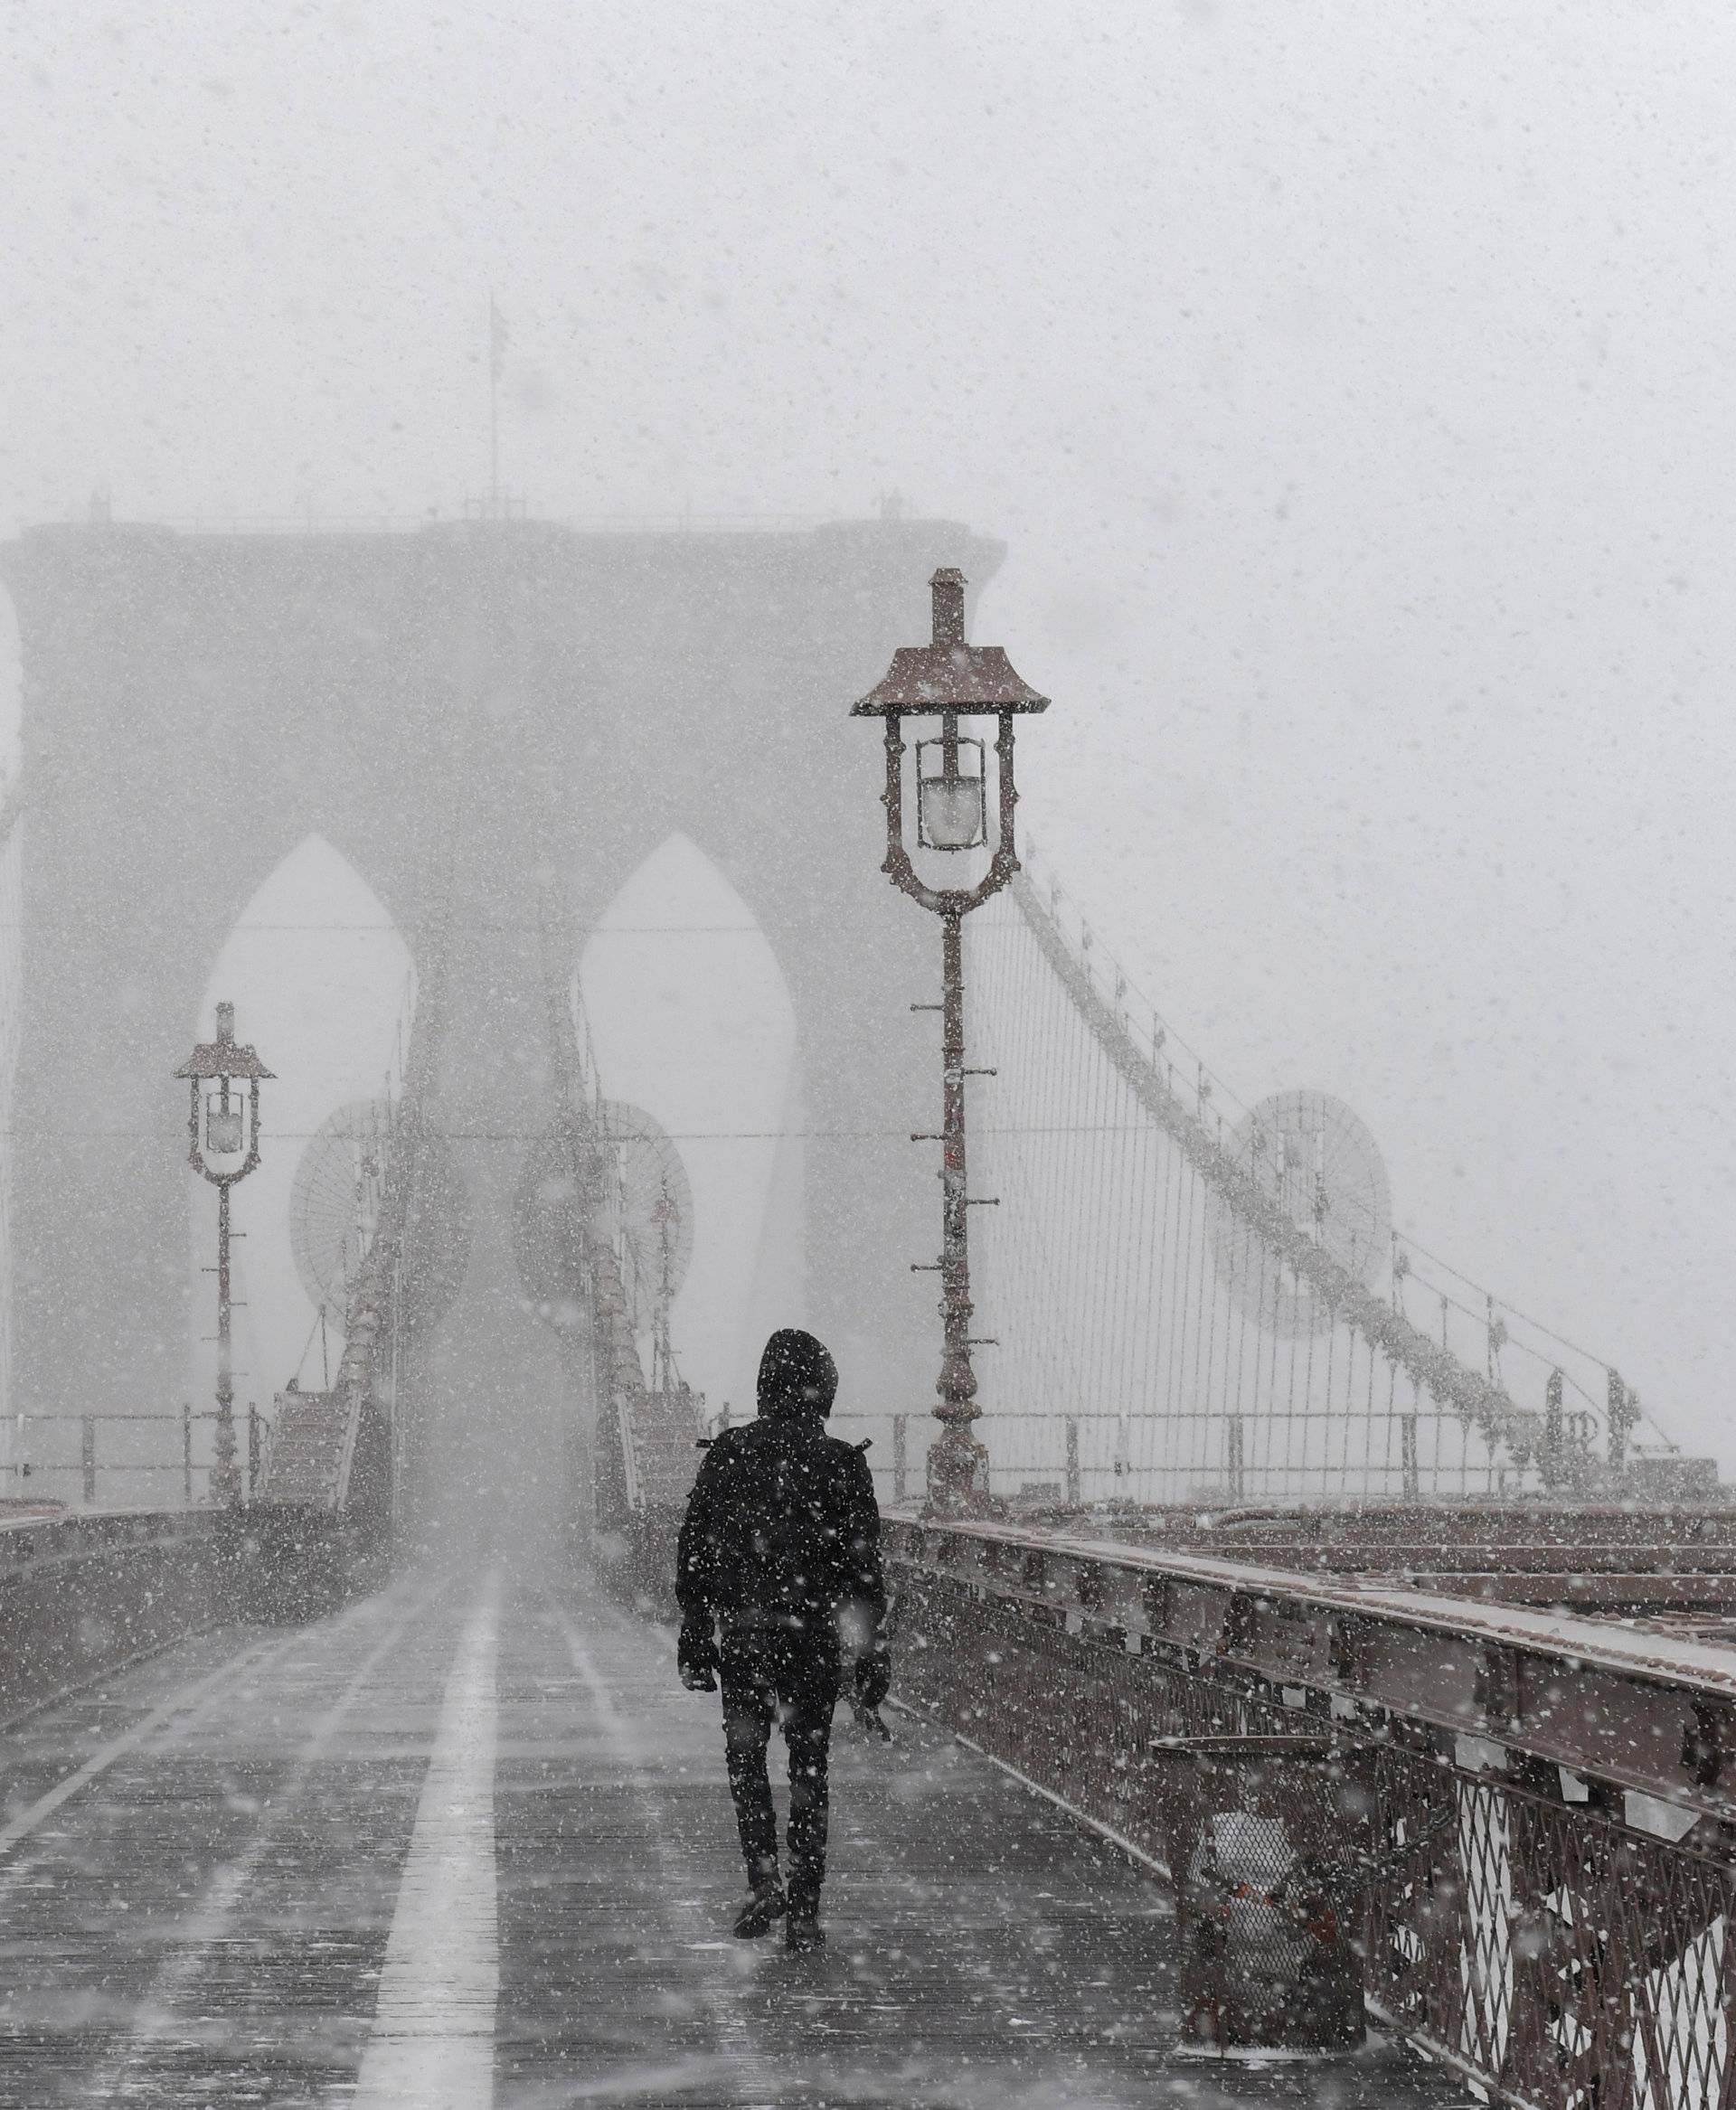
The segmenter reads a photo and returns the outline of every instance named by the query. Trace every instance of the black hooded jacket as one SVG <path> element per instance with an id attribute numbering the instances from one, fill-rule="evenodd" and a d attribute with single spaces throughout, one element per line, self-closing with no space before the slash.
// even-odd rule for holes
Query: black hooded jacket
<path id="1" fill-rule="evenodd" d="M 829 1626 L 844 1613 L 856 1648 L 872 1645 L 884 1616 L 885 1593 L 879 1544 L 879 1515 L 871 1473 L 862 1451 L 826 1433 L 824 1418 L 837 1380 L 829 1355 L 813 1337 L 788 1331 L 773 1335 L 760 1370 L 760 1419 L 717 1436 L 701 1466 L 679 1535 L 676 1592 L 684 1620 L 709 1625 L 714 1614 L 727 1624 Z"/>

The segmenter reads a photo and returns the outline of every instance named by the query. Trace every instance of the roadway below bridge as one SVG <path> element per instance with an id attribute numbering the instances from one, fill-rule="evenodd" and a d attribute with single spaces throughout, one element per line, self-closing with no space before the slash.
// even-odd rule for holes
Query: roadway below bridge
<path id="1" fill-rule="evenodd" d="M 669 1636 L 602 1601 L 533 1588 L 497 1573 L 408 1578 L 312 1627 L 225 1629 L 192 1637 L 6 1732 L 0 1850 L 0 2104 L 317 2105 L 457 2110 L 485 2105 L 1090 2106 L 1241 2101 L 1441 2105 L 1468 2098 L 1391 2041 L 1350 2059 L 1250 2068 L 1180 2056 L 1170 1900 L 1159 1880 L 942 1730 L 903 1719 L 891 1749 L 838 1735 L 827 1949 L 810 1958 L 730 1937 L 741 1877 L 722 1771 L 717 1700 L 679 1690 Z"/>

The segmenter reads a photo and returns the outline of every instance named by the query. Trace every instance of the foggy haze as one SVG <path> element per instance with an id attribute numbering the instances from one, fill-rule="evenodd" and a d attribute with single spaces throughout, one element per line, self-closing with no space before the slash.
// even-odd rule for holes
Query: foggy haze
<path id="1" fill-rule="evenodd" d="M 1623 1370 L 1684 1443 L 1716 1447 L 1733 1325 L 1722 1265 L 1736 1227 L 1730 1134 L 1729 647 L 1731 99 L 1736 33 L 1725 9 L 1342 6 L 1313 19 L 1247 6 L 794 8 L 643 14 L 589 6 L 180 6 L 155 16 L 61 0 L 6 13 L 3 524 L 65 516 L 102 489 L 121 518 L 453 513 L 486 485 L 486 297 L 508 319 L 501 474 L 534 513 L 864 514 L 886 495 L 1007 542 L 979 623 L 1058 703 L 1032 749 L 1024 817 L 1105 939 L 1241 1095 L 1317 1084 L 1355 1106 L 1387 1154 L 1400 1227 Z"/>

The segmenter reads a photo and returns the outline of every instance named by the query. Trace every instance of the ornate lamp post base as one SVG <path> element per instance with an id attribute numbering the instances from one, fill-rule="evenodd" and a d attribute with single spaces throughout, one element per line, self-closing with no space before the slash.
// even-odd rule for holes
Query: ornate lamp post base
<path id="1" fill-rule="evenodd" d="M 985 1446 L 971 1434 L 968 1420 L 947 1418 L 940 1434 L 929 1451 L 927 1464 L 927 1494 L 923 1516 L 939 1520 L 986 1520 L 1002 1513 L 1002 1506 L 990 1493 L 989 1455 Z"/>

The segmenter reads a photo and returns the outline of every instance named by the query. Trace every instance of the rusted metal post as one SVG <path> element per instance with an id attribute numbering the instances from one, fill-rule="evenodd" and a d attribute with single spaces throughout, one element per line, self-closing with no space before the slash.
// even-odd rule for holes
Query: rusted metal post
<path id="1" fill-rule="evenodd" d="M 943 1229 L 941 1271 L 944 1344 L 935 1414 L 943 1426 L 929 1458 L 929 1483 L 937 1504 L 951 1508 L 968 1503 L 973 1494 L 987 1491 L 989 1465 L 986 1449 L 970 1432 L 978 1413 L 969 1329 L 972 1314 L 968 1250 L 962 915 L 950 909 L 942 916 Z"/>
<path id="2" fill-rule="evenodd" d="M 1563 1475 L 1563 1454 L 1564 1427 L 1563 1416 L 1564 1378 L 1561 1369 L 1552 1370 L 1546 1383 L 1543 1445 L 1540 1468 L 1544 1486 L 1552 1489 L 1559 1484 Z"/>
<path id="3" fill-rule="evenodd" d="M 183 1401 L 182 1418 L 184 1501 L 188 1507 L 193 1503 L 193 1433 L 191 1400 Z"/>
<path id="4" fill-rule="evenodd" d="M 233 1405 L 231 1272 L 231 1223 L 230 1186 L 226 1182 L 219 1187 L 218 1242 L 218 1306 L 216 1411 L 212 1491 L 217 1500 L 231 1504 L 239 1497 Z"/>
<path id="5" fill-rule="evenodd" d="M 96 1421 L 94 1416 L 88 1413 L 81 1418 L 81 1477 L 82 1497 L 86 1503 L 94 1503 L 96 1497 Z"/>
<path id="6" fill-rule="evenodd" d="M 250 1401 L 248 1408 L 248 1430 L 247 1471 L 245 1499 L 250 1503 L 254 1498 L 259 1478 L 259 1465 L 260 1422 L 256 1402 Z"/>
<path id="7" fill-rule="evenodd" d="M 894 1500 L 901 1504 L 906 1498 L 908 1479 L 908 1414 L 899 1413 L 893 1416 L 893 1460 Z"/>
<path id="8" fill-rule="evenodd" d="M 394 1245 L 390 1307 L 390 1368 L 391 1402 L 389 1427 L 391 1461 L 390 1514 L 391 1544 L 395 1549 L 401 1544 L 405 1524 L 407 1497 L 408 1443 L 406 1418 L 401 1408 L 401 1379 L 402 1363 L 401 1323 L 403 1292 L 401 1252 Z"/>
<path id="9" fill-rule="evenodd" d="M 1065 1472 L 1066 1499 L 1070 1506 L 1078 1506 L 1081 1501 L 1081 1477 L 1078 1421 L 1076 1417 L 1069 1416 L 1065 1422 Z"/>

